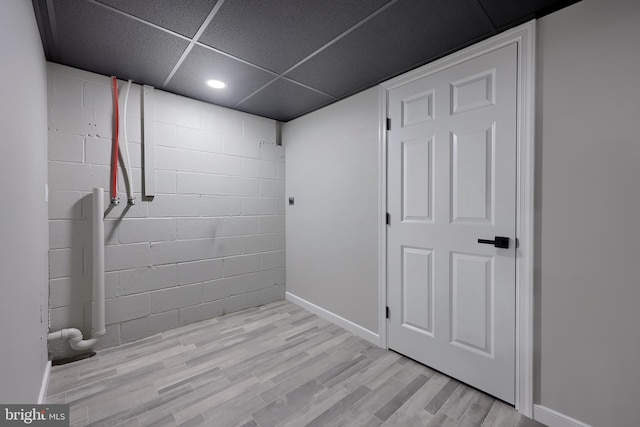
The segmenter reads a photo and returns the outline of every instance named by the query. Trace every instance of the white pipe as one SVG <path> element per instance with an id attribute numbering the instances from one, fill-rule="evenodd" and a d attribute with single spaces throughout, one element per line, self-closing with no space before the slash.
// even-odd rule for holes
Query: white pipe
<path id="1" fill-rule="evenodd" d="M 105 301 L 104 278 L 104 220 L 103 222 L 104 209 L 103 188 L 94 188 L 93 191 L 93 285 L 93 299 L 92 336 L 94 338 L 102 336 L 106 333 L 105 324 Z"/>
<path id="2" fill-rule="evenodd" d="M 123 114 L 123 124 L 124 142 L 123 146 L 125 154 L 126 171 L 125 175 L 127 180 L 128 203 L 132 205 L 135 204 L 135 198 L 133 195 L 133 182 L 131 164 L 128 142 L 127 131 L 127 113 L 128 99 L 130 91 L 132 81 L 128 79 L 128 83 L 125 96 Z"/>
<path id="3" fill-rule="evenodd" d="M 81 331 L 75 328 L 68 328 L 48 334 L 48 341 L 60 340 L 64 341 L 68 340 L 71 347 L 76 350 L 87 350 L 92 348 L 106 332 L 105 325 L 105 305 L 104 282 L 104 224 L 103 220 L 104 208 L 103 188 L 93 188 L 93 217 L 92 221 L 93 229 L 93 295 L 92 338 L 87 340 L 83 340 L 83 335 Z"/>
<path id="4" fill-rule="evenodd" d="M 66 328 L 59 331 L 48 334 L 48 341 L 60 340 L 64 341 L 68 340 L 71 347 L 75 350 L 86 350 L 90 349 L 99 341 L 100 337 L 94 338 L 88 340 L 84 340 L 83 336 L 81 331 L 75 328 Z"/>

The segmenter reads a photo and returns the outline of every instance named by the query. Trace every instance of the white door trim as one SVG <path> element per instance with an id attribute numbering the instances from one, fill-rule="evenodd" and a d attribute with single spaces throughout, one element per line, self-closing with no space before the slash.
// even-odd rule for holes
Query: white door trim
<path id="1" fill-rule="evenodd" d="M 534 121 L 535 47 L 535 20 L 524 24 L 390 80 L 380 85 L 379 152 L 379 231 L 378 235 L 379 253 L 379 308 L 379 345 L 387 349 L 387 321 L 386 317 L 387 295 L 387 253 L 386 223 L 387 201 L 387 152 L 386 123 L 388 104 L 388 92 L 394 88 L 512 43 L 518 44 L 517 120 L 517 177 L 516 236 L 519 242 L 516 260 L 516 374 L 515 409 L 529 418 L 533 416 L 533 286 L 534 262 Z"/>

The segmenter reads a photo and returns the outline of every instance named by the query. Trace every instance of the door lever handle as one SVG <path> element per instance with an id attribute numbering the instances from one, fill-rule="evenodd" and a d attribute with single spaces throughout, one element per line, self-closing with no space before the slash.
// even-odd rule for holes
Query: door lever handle
<path id="1" fill-rule="evenodd" d="M 487 244 L 491 244 L 495 246 L 497 248 L 501 248 L 505 249 L 509 248 L 509 237 L 495 236 L 495 240 L 479 239 L 477 241 L 478 243 Z"/>

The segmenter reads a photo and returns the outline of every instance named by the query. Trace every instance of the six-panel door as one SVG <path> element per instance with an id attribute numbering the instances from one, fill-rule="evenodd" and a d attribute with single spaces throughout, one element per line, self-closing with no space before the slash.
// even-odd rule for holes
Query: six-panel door
<path id="1" fill-rule="evenodd" d="M 515 400 L 515 279 L 516 127 L 517 46 L 512 44 L 389 90 L 388 107 L 391 129 L 388 133 L 388 208 L 391 218 L 388 234 L 388 301 L 391 311 L 388 332 L 388 347 L 511 403 Z M 478 239 L 493 240 L 494 236 L 510 236 L 509 250 L 478 243 Z"/>

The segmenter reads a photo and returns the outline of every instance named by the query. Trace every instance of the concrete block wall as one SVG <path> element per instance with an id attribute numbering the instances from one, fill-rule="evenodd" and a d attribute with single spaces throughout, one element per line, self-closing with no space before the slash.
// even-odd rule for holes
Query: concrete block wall
<path id="1" fill-rule="evenodd" d="M 50 279 L 50 327 L 52 331 L 67 327 L 79 328 L 88 336 L 91 331 L 91 249 L 92 187 L 105 188 L 105 270 L 107 335 L 97 348 L 109 347 L 142 338 L 168 329 L 283 299 L 285 282 L 284 151 L 276 142 L 276 122 L 157 90 L 155 94 L 156 170 L 156 196 L 150 201 L 141 199 L 141 86 L 132 84 L 127 112 L 127 126 L 136 202 L 135 206 L 127 206 L 124 179 L 120 171 L 119 189 L 121 204 L 113 208 L 109 204 L 109 177 L 112 142 L 113 112 L 110 78 L 55 64 L 48 63 Z M 67 345 L 49 346 L 54 356 L 69 355 L 72 351 Z M 120 97 L 124 99 L 125 82 L 119 81 Z"/>

